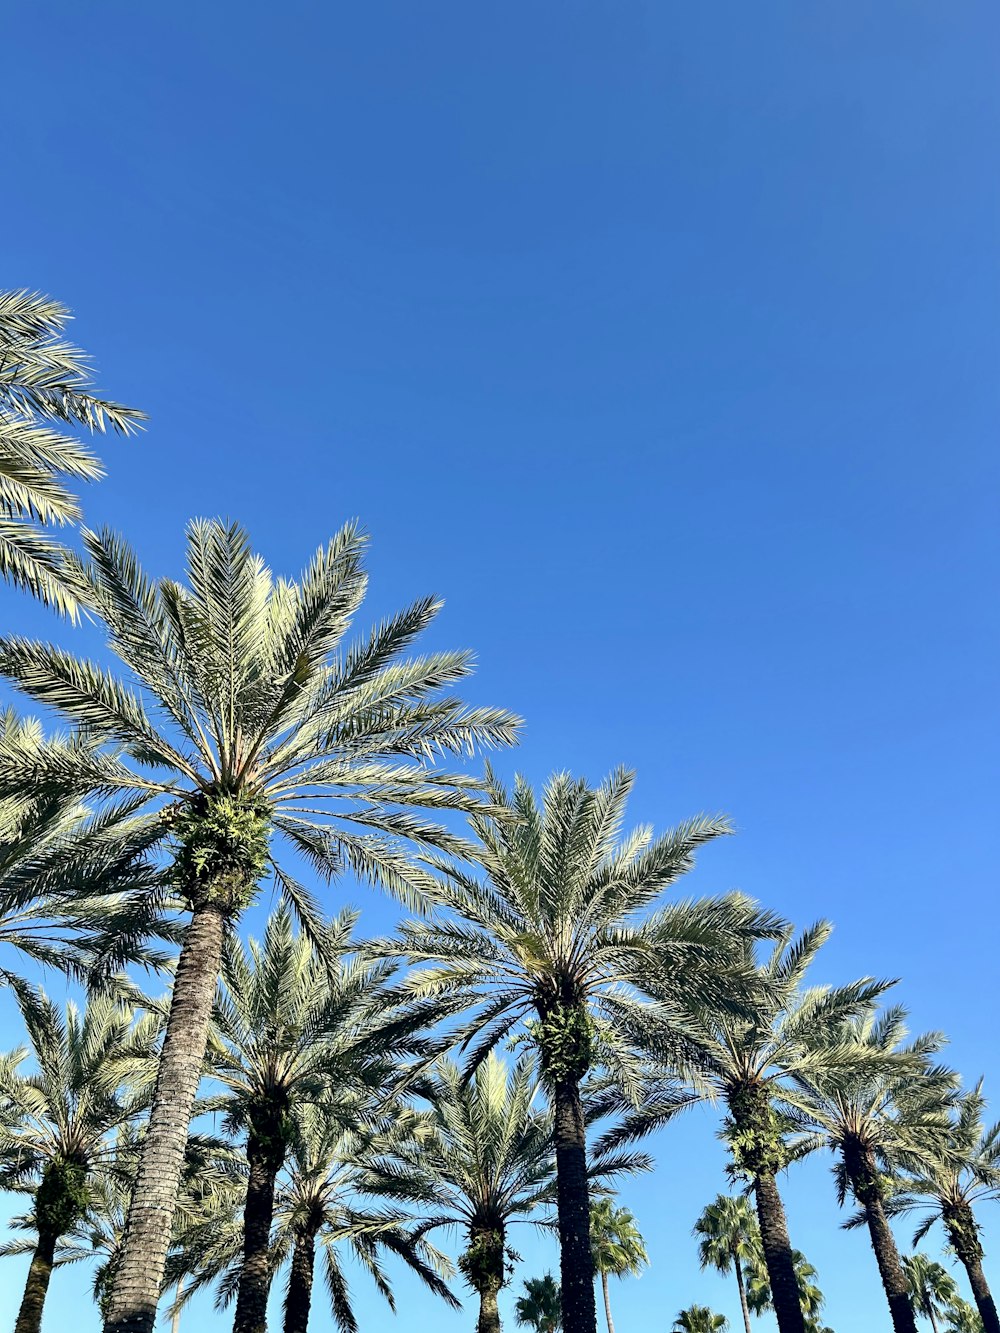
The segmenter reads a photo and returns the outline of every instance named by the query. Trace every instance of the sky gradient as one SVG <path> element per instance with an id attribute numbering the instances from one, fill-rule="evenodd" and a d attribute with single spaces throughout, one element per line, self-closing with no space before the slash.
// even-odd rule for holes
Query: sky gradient
<path id="1" fill-rule="evenodd" d="M 275 571 L 291 574 L 350 516 L 371 531 L 371 594 L 360 626 L 429 591 L 447 599 L 429 644 L 473 647 L 479 664 L 468 697 L 517 709 L 528 720 L 521 748 L 497 761 L 538 781 L 565 767 L 596 781 L 619 762 L 638 769 L 632 817 L 663 827 L 701 810 L 729 812 L 740 833 L 703 853 L 691 889 L 741 888 L 804 925 L 823 915 L 838 925 L 817 971 L 822 979 L 896 975 L 916 1029 L 945 1029 L 955 1066 L 996 1086 L 994 1013 L 997 744 L 1000 183 L 999 13 L 984 0 L 819 4 L 540 3 L 142 5 L 8 4 L 1 19 L 8 115 L 2 285 L 42 289 L 74 308 L 73 336 L 96 357 L 103 389 L 151 414 L 138 442 L 103 441 L 109 478 L 85 494 L 87 521 L 122 528 L 153 573 L 177 575 L 185 522 L 194 515 L 238 517 Z M 665 1324 L 692 1300 L 740 1317 L 729 1282 L 698 1273 L 690 1225 L 726 1182 L 710 1113 L 657 1138 L 658 1174 L 623 1189 L 649 1243 L 653 1270 L 613 1291 L 621 1333 Z M 827 1162 L 795 1170 L 786 1186 L 792 1240 L 816 1266 L 836 1333 L 890 1326 L 864 1235 L 842 1233 Z M 401 1317 L 392 1324 L 360 1276 L 356 1286 L 362 1328 L 472 1328 L 401 1278 Z M 54 1278 L 47 1327 L 96 1331 L 83 1270 Z M 7 627 L 82 642 L 13 592 L 0 591 Z M 362 907 L 362 930 L 385 930 L 396 909 L 350 882 L 330 897 Z M 557 1264 L 554 1246 L 526 1231 L 519 1279 Z M 22 1269 L 5 1260 L 0 1323 L 13 1321 Z"/>

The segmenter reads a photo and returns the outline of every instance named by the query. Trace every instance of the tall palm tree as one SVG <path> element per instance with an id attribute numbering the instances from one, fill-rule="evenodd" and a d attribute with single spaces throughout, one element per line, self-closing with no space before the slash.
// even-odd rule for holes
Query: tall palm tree
<path id="1" fill-rule="evenodd" d="M 934 1333 L 938 1333 L 938 1317 L 946 1315 L 948 1310 L 958 1299 L 958 1290 L 953 1278 L 942 1265 L 919 1251 L 911 1255 L 903 1257 L 902 1262 L 914 1311 L 926 1317 L 930 1322 Z"/>
<path id="2" fill-rule="evenodd" d="M 295 935 L 289 911 L 283 906 L 269 918 L 262 943 L 252 940 L 244 947 L 235 935 L 228 937 L 208 1053 L 213 1077 L 225 1090 L 201 1103 L 205 1110 L 224 1111 L 229 1133 L 246 1132 L 246 1152 L 249 1168 L 243 1223 L 243 1257 L 237 1291 L 234 1333 L 264 1333 L 271 1272 L 269 1257 L 276 1181 L 296 1132 L 296 1112 L 305 1102 L 319 1100 L 334 1090 L 339 1098 L 356 1091 L 370 1091 L 378 1101 L 393 1095 L 406 1072 L 406 1062 L 426 1058 L 430 1046 L 425 1030 L 433 1014 L 388 987 L 392 966 L 349 957 L 358 947 L 351 934 L 358 914 L 343 912 L 328 929 L 321 954 L 304 934 Z"/>
<path id="3" fill-rule="evenodd" d="M 283 1324 L 285 1333 L 308 1333 L 317 1250 L 322 1253 L 324 1278 L 333 1316 L 341 1333 L 357 1333 L 358 1327 L 342 1263 L 344 1249 L 371 1275 L 377 1289 L 394 1311 L 396 1306 L 383 1262 L 386 1255 L 398 1258 L 433 1291 L 455 1307 L 459 1305 L 443 1279 L 452 1274 L 448 1261 L 415 1230 L 403 1210 L 372 1205 L 367 1188 L 372 1141 L 394 1133 L 388 1114 L 367 1131 L 344 1127 L 348 1118 L 361 1125 L 372 1117 L 372 1105 L 363 1099 L 346 1097 L 327 1103 L 306 1104 L 298 1109 L 292 1150 L 284 1170 L 276 1201 L 275 1228 L 269 1258 L 272 1279 L 285 1264 L 289 1265 Z M 206 1286 L 217 1286 L 216 1308 L 225 1308 L 237 1294 L 243 1259 L 243 1226 L 238 1205 L 224 1215 L 219 1212 L 181 1231 L 167 1267 L 166 1285 L 186 1284 L 175 1310 Z"/>
<path id="4" fill-rule="evenodd" d="M 550 1274 L 546 1273 L 543 1277 L 524 1280 L 525 1293 L 515 1301 L 515 1318 L 519 1325 L 533 1327 L 537 1333 L 557 1333 L 562 1327 L 562 1306 L 560 1285 Z"/>
<path id="5" fill-rule="evenodd" d="M 31 1261 L 14 1333 L 39 1333 L 44 1305 L 60 1239 L 77 1229 L 88 1214 L 93 1177 L 109 1165 L 114 1153 L 114 1130 L 136 1119 L 148 1103 L 148 1076 L 142 1078 L 143 1066 L 151 1062 L 159 1023 L 151 1016 L 140 1017 L 107 992 L 91 996 L 82 1014 L 72 1002 L 63 1014 L 41 991 L 21 984 L 15 992 L 38 1073 L 20 1074 L 18 1057 L 4 1062 L 1 1092 L 6 1112 L 0 1124 L 0 1186 L 32 1196 L 32 1213 L 19 1223 L 36 1234 Z"/>
<path id="6" fill-rule="evenodd" d="M 695 1224 L 694 1232 L 699 1238 L 699 1260 L 702 1269 L 711 1267 L 723 1275 L 735 1272 L 744 1324 L 745 1333 L 751 1333 L 745 1274 L 748 1268 L 752 1269 L 762 1263 L 762 1255 L 759 1228 L 754 1212 L 745 1196 L 741 1195 L 735 1197 L 719 1194 L 715 1201 L 707 1206 Z"/>
<path id="7" fill-rule="evenodd" d="M 796 1074 L 796 1088 L 787 1095 L 797 1111 L 814 1129 L 807 1146 L 829 1148 L 836 1156 L 835 1175 L 841 1204 L 850 1194 L 857 1201 L 865 1218 L 896 1333 L 917 1333 L 905 1271 L 887 1217 L 887 1172 L 902 1155 L 919 1161 L 930 1145 L 944 1138 L 948 1123 L 948 1101 L 956 1080 L 951 1071 L 930 1061 L 944 1041 L 940 1034 L 927 1034 L 904 1046 L 905 1010 L 896 1005 L 879 1016 L 874 1011 L 847 1021 L 835 1032 L 818 1033 L 818 1037 L 838 1058 L 812 1069 L 801 1068 Z"/>
<path id="8" fill-rule="evenodd" d="M 985 1101 L 981 1081 L 958 1099 L 945 1137 L 924 1145 L 923 1157 L 911 1175 L 904 1176 L 889 1202 L 893 1214 L 919 1210 L 925 1214 L 913 1240 L 917 1245 L 939 1219 L 943 1224 L 948 1240 L 965 1268 L 986 1333 L 1000 1333 L 1000 1319 L 983 1270 L 983 1250 L 980 1230 L 973 1209 L 978 1202 L 1000 1196 L 1000 1123 L 988 1127 L 984 1122 Z"/>
<path id="9" fill-rule="evenodd" d="M 469 673 L 468 655 L 442 652 L 403 661 L 400 655 L 435 615 L 438 605 L 426 599 L 382 624 L 346 654 L 338 651 L 365 591 L 362 533 L 350 524 L 316 556 L 298 583 L 274 580 L 237 525 L 195 521 L 188 530 L 188 585 L 147 579 L 129 547 L 113 533 L 84 534 L 89 563 L 77 562 L 74 576 L 106 626 L 110 647 L 128 670 L 128 681 L 50 645 L 14 638 L 0 640 L 0 672 L 41 703 L 53 707 L 108 747 L 94 754 L 55 740 L 22 759 L 12 745 L 0 750 L 0 799 L 25 791 L 62 791 L 135 801 L 148 823 L 170 841 L 174 887 L 190 911 L 175 980 L 156 1089 L 106 1328 L 108 1333 L 152 1333 L 188 1127 L 204 1056 L 211 1005 L 226 939 L 270 868 L 307 927 L 322 935 L 316 905 L 276 856 L 275 834 L 329 878 L 348 867 L 414 902 L 428 877 L 412 864 L 407 843 L 455 850 L 461 842 L 413 813 L 412 807 L 469 809 L 477 799 L 470 779 L 435 770 L 433 754 L 513 741 L 517 719 L 495 708 L 470 709 L 439 690 Z"/>
<path id="10" fill-rule="evenodd" d="M 868 1007 L 892 983 L 865 978 L 841 987 L 806 986 L 807 970 L 833 928 L 822 921 L 796 936 L 790 927 L 783 930 L 766 962 L 756 965 L 753 940 L 743 942 L 745 968 L 752 981 L 739 990 L 739 1004 L 709 1005 L 686 1017 L 680 1039 L 674 1021 L 643 1021 L 634 1034 L 651 1061 L 642 1109 L 628 1116 L 606 1140 L 612 1141 L 647 1133 L 700 1099 L 721 1100 L 728 1111 L 725 1130 L 735 1176 L 749 1180 L 754 1195 L 764 1261 L 780 1333 L 806 1333 L 787 1221 L 776 1177 L 790 1163 L 786 1121 L 779 1106 L 790 1079 L 836 1059 L 836 1048 L 817 1038 Z M 672 984 L 667 977 L 652 993 L 672 996 Z"/>
<path id="11" fill-rule="evenodd" d="M 647 827 L 619 839 L 633 775 L 619 769 L 596 789 L 563 773 L 549 780 L 539 804 L 526 780 L 518 777 L 512 796 L 490 772 L 487 779 L 492 808 L 470 817 L 484 878 L 436 858 L 437 900 L 459 918 L 407 923 L 385 949 L 430 965 L 409 978 L 417 994 L 466 998 L 474 1011 L 465 1031 L 480 1034 L 472 1062 L 520 1026 L 537 1050 L 554 1113 L 563 1313 L 572 1333 L 597 1333 L 593 1260 L 590 1247 L 586 1130 L 580 1083 L 591 1068 L 602 1065 L 636 1092 L 639 1082 L 634 1039 L 625 1034 L 625 1017 L 633 1017 L 636 1027 L 647 1008 L 637 989 L 654 965 L 684 994 L 724 1002 L 734 938 L 761 928 L 764 918 L 740 896 L 669 905 L 640 919 L 665 889 L 691 867 L 697 847 L 730 830 L 722 819 L 697 818 L 655 840 Z"/>
<path id="12" fill-rule="evenodd" d="M 92 431 L 110 428 L 123 435 L 133 434 L 145 419 L 144 414 L 91 393 L 92 372 L 85 355 L 61 337 L 70 314 L 64 306 L 38 293 L 21 290 L 0 292 L 0 575 L 62 611 L 73 613 L 77 602 L 65 576 L 62 546 L 44 529 L 76 521 L 80 515 L 79 503 L 66 484 L 68 480 L 95 480 L 103 474 L 96 457 L 74 437 L 54 427 L 53 423 L 79 424 Z"/>
<path id="13" fill-rule="evenodd" d="M 497 1296 L 506 1281 L 509 1227 L 526 1219 L 554 1198 L 554 1154 L 551 1116 L 537 1106 L 537 1079 L 531 1062 L 523 1059 L 511 1070 L 493 1054 L 466 1081 L 454 1063 L 442 1059 L 421 1089 L 430 1104 L 431 1112 L 415 1114 L 409 1123 L 413 1132 L 404 1134 L 373 1162 L 367 1187 L 422 1208 L 421 1235 L 439 1228 L 457 1228 L 465 1245 L 459 1267 L 479 1299 L 478 1333 L 500 1333 Z"/>
<path id="14" fill-rule="evenodd" d="M 605 1197 L 592 1203 L 590 1215 L 590 1232 L 595 1271 L 600 1277 L 604 1302 L 608 1333 L 614 1333 L 609 1297 L 608 1276 L 612 1275 L 621 1278 L 631 1275 L 638 1275 L 649 1262 L 644 1242 L 631 1211 L 625 1207 L 615 1208 L 612 1198 Z"/>
<path id="15" fill-rule="evenodd" d="M 708 1307 L 700 1306 L 695 1304 L 679 1312 L 672 1326 L 676 1333 L 722 1333 L 730 1326 L 725 1316 L 715 1313 Z"/>

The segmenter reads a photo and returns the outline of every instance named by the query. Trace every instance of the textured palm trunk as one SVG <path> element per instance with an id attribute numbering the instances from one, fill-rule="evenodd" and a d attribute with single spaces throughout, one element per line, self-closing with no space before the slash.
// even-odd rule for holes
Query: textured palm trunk
<path id="1" fill-rule="evenodd" d="M 805 1319 L 802 1311 L 784 1208 L 773 1172 L 759 1171 L 754 1180 L 754 1192 L 763 1252 L 771 1290 L 772 1302 L 780 1333 L 806 1333 Z"/>
<path id="2" fill-rule="evenodd" d="M 1000 1319 L 982 1267 L 983 1250 L 979 1239 L 978 1228 L 970 1207 L 966 1206 L 945 1211 L 945 1222 L 951 1242 L 968 1275 L 976 1305 L 983 1323 L 985 1333 L 1000 1333 Z"/>
<path id="3" fill-rule="evenodd" d="M 916 1317 L 911 1304 L 907 1282 L 897 1247 L 885 1213 L 878 1181 L 877 1166 L 871 1154 L 860 1144 L 848 1140 L 844 1147 L 844 1162 L 853 1193 L 862 1207 L 889 1307 L 895 1333 L 917 1333 Z"/>
<path id="4" fill-rule="evenodd" d="M 933 1307 L 933 1305 L 928 1305 L 927 1312 L 932 1328 L 932 1333 L 938 1333 L 938 1326 L 937 1321 Z"/>
<path id="5" fill-rule="evenodd" d="M 295 1241 L 284 1311 L 283 1333 L 307 1333 L 315 1262 L 315 1233 L 308 1231 L 300 1234 Z"/>
<path id="6" fill-rule="evenodd" d="M 197 1092 L 207 1042 L 208 1026 L 222 956 L 226 914 L 221 906 L 210 902 L 196 906 L 186 931 L 176 974 L 152 1108 L 140 1155 L 137 1177 L 103 1333 L 153 1333 L 194 1100 Z"/>
<path id="7" fill-rule="evenodd" d="M 491 1287 L 480 1291 L 480 1307 L 476 1333 L 501 1333 L 501 1325 L 498 1307 L 497 1292 Z"/>
<path id="8" fill-rule="evenodd" d="M 597 1327 L 593 1261 L 590 1239 L 589 1214 L 589 1187 L 586 1162 L 585 1124 L 578 1079 L 555 1080 L 553 1091 L 561 1270 L 563 1333 L 596 1333 Z"/>
<path id="9" fill-rule="evenodd" d="M 30 1265 L 22 1300 L 13 1333 L 40 1333 L 43 1310 L 53 1268 L 55 1247 L 58 1237 L 51 1231 L 40 1232 Z"/>
<path id="10" fill-rule="evenodd" d="M 733 1263 L 739 1291 L 741 1309 L 744 1323 L 745 1333 L 751 1333 L 750 1314 L 746 1295 L 745 1280 L 740 1260 L 737 1254 L 733 1253 Z"/>
<path id="11" fill-rule="evenodd" d="M 265 1333 L 267 1303 L 271 1284 L 270 1237 L 273 1218 L 276 1181 L 284 1158 L 284 1146 L 281 1136 L 280 1117 L 271 1117 L 263 1135 L 251 1130 L 247 1145 L 249 1177 L 244 1213 L 244 1234 L 243 1261 L 240 1273 L 233 1333 Z"/>
<path id="12" fill-rule="evenodd" d="M 601 1275 L 602 1289 L 608 1333 L 615 1333 L 611 1312 L 609 1293 L 609 1286 L 607 1273 L 602 1271 Z"/>

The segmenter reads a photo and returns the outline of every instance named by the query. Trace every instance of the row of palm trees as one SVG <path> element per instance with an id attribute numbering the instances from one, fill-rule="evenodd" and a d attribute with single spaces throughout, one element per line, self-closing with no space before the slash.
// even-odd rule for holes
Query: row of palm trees
<path id="1" fill-rule="evenodd" d="M 188 527 L 185 581 L 150 578 L 117 532 L 82 530 L 79 550 L 58 544 L 42 524 L 77 516 L 63 481 L 96 468 L 54 421 L 132 430 L 139 416 L 90 395 L 85 362 L 60 339 L 66 311 L 25 292 L 0 299 L 0 571 L 41 598 L 103 626 L 111 668 L 47 641 L 0 637 L 0 676 L 68 727 L 51 736 L 12 714 L 0 734 L 0 812 L 5 832 L 0 884 L 0 941 L 106 986 L 130 962 L 154 966 L 181 943 L 149 1083 L 149 1108 L 134 1144 L 125 1222 L 104 1293 L 105 1333 L 151 1333 L 178 1234 L 202 1077 L 246 1022 L 226 976 L 240 957 L 239 922 L 269 882 L 276 887 L 317 972 L 342 959 L 344 933 L 297 874 L 302 863 L 323 883 L 352 871 L 386 890 L 419 914 L 353 964 L 375 978 L 394 966 L 389 1046 L 360 1037 L 346 1059 L 352 1096 L 363 1097 L 391 1066 L 397 1099 L 417 1096 L 441 1040 L 463 1055 L 458 1085 L 471 1088 L 497 1045 L 518 1041 L 539 1075 L 551 1117 L 564 1327 L 572 1333 L 595 1333 L 596 1311 L 590 1226 L 591 1178 L 627 1144 L 704 1098 L 722 1102 L 733 1166 L 752 1190 L 771 1295 L 781 1333 L 806 1333 L 778 1177 L 800 1153 L 823 1144 L 836 1152 L 841 1190 L 854 1198 L 868 1227 L 897 1333 L 915 1329 L 891 1228 L 886 1168 L 954 1194 L 939 1208 L 990 1333 L 1000 1333 L 970 1208 L 976 1188 L 994 1189 L 991 1137 L 973 1126 L 973 1147 L 956 1156 L 969 1101 L 935 1058 L 939 1037 L 904 1042 L 902 1010 L 877 1011 L 888 985 L 868 978 L 837 988 L 804 986 L 804 972 L 829 930 L 822 924 L 800 935 L 742 895 L 664 901 L 704 844 L 731 831 L 725 819 L 698 816 L 657 837 L 647 828 L 623 832 L 632 775 L 621 769 L 597 786 L 557 773 L 539 796 L 519 777 L 509 791 L 492 772 L 442 771 L 438 759 L 514 744 L 520 720 L 502 708 L 468 706 L 453 690 L 471 671 L 467 652 L 410 652 L 440 606 L 426 598 L 348 642 L 365 594 L 364 534 L 348 523 L 294 581 L 274 578 L 237 524 L 197 520 Z M 240 1332 L 262 1330 L 280 1174 L 297 1139 L 296 1108 L 325 1105 L 329 1011 L 320 1009 L 295 1061 L 298 1080 L 263 1103 L 240 1102 L 235 1086 L 219 1094 L 248 1151 L 240 1245 L 228 1266 Z M 470 1241 L 467 1270 L 498 1281 L 496 1227 Z M 62 1169 L 53 1187 L 71 1214 L 79 1175 Z M 411 1235 L 413 1259 L 425 1263 L 425 1234 Z M 587 1121 L 608 1121 L 590 1152 Z"/>

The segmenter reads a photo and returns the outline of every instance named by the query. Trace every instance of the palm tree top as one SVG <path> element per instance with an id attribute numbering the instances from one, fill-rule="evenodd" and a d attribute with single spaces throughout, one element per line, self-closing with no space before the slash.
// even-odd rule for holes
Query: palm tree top
<path id="1" fill-rule="evenodd" d="M 615 1207 L 613 1198 L 603 1197 L 591 1203 L 591 1240 L 595 1271 L 619 1277 L 638 1275 L 649 1263 L 648 1255 L 634 1215 L 627 1207 Z"/>

